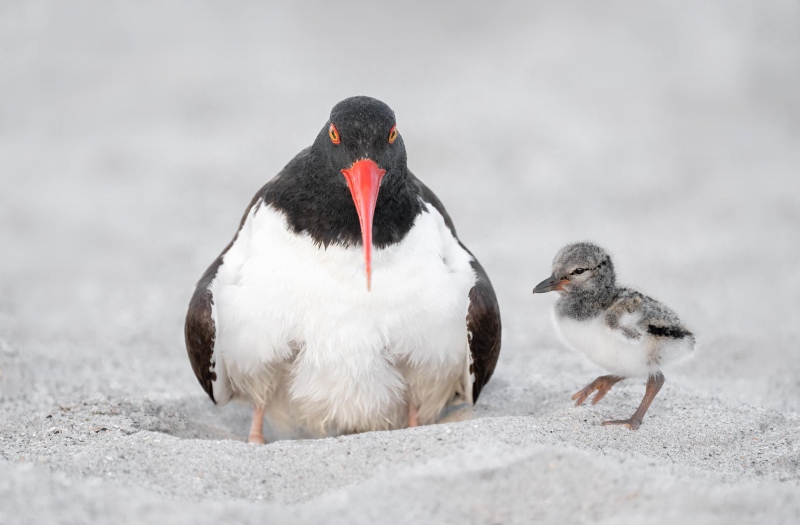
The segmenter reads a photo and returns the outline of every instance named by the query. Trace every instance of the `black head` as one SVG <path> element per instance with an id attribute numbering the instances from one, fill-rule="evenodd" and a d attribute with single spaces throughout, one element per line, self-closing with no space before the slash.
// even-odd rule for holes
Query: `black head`
<path id="1" fill-rule="evenodd" d="M 553 274 L 536 286 L 533 293 L 543 293 L 551 291 L 557 291 L 567 294 L 577 294 L 586 293 L 594 295 L 598 293 L 615 287 L 615 274 L 613 264 L 609 255 L 600 247 L 591 243 L 585 242 L 571 244 L 561 249 L 555 257 L 552 268 Z"/>
<path id="2" fill-rule="evenodd" d="M 328 120 L 309 149 L 296 157 L 276 179 L 271 191 L 265 197 L 266 202 L 284 211 L 293 230 L 298 233 L 308 233 L 318 243 L 325 246 L 332 244 L 344 245 L 363 244 L 368 289 L 371 281 L 371 258 L 373 243 L 378 249 L 401 241 L 411 228 L 422 207 L 417 194 L 418 190 L 408 171 L 404 143 L 398 132 L 394 113 L 385 103 L 369 97 L 359 96 L 346 99 L 335 105 Z"/>
<path id="3" fill-rule="evenodd" d="M 334 106 L 331 112 L 329 120 L 320 132 L 314 145 L 324 152 L 332 167 L 337 173 L 352 166 L 357 160 L 372 159 L 381 169 L 386 170 L 387 184 L 395 176 L 402 176 L 406 167 L 406 153 L 403 141 L 398 131 L 395 115 L 389 106 L 379 100 L 364 96 L 358 96 L 345 99 Z"/>

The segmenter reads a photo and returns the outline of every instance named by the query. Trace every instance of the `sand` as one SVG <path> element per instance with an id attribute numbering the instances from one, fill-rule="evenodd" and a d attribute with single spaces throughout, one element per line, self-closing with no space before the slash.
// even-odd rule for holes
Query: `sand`
<path id="1" fill-rule="evenodd" d="M 618 3 L 436 4 L 372 7 L 368 4 L 88 2 L 77 5 L 33 1 L 0 3 L 0 512 L 0 523 L 622 523 L 797 523 L 800 519 L 800 104 L 800 4 L 788 1 Z M 193 377 L 182 342 L 182 321 L 195 281 L 230 238 L 251 195 L 317 134 L 335 102 L 356 93 L 379 97 L 394 107 L 413 169 L 444 201 L 462 238 L 486 267 L 500 299 L 504 328 L 501 359 L 470 420 L 405 430 L 247 446 L 248 406 L 214 407 Z M 662 300 L 680 314 L 701 342 L 695 359 L 665 370 L 667 381 L 638 432 L 599 425 L 602 420 L 630 416 L 643 395 L 643 381 L 623 381 L 598 405 L 573 408 L 569 396 L 603 371 L 559 344 L 548 319 L 554 297 L 531 295 L 561 245 L 588 238 L 613 254 L 622 281 Z"/>

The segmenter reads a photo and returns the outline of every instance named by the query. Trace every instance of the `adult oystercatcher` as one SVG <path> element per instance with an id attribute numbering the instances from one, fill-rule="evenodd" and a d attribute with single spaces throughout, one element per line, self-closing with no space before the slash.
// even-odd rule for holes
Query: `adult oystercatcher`
<path id="1" fill-rule="evenodd" d="M 552 275 L 534 287 L 533 293 L 559 292 L 561 296 L 555 304 L 553 320 L 559 336 L 570 347 L 585 354 L 589 359 L 609 371 L 611 375 L 601 376 L 571 397 L 579 407 L 596 389 L 592 404 L 597 404 L 617 382 L 630 377 L 647 377 L 646 392 L 637 410 L 629 419 L 606 421 L 602 425 L 622 425 L 633 430 L 638 429 L 646 412 L 665 381 L 660 367 L 693 354 L 696 338 L 682 323 L 676 314 L 665 305 L 635 290 L 617 285 L 614 267 L 609 255 L 599 246 L 589 243 L 575 243 L 561 249 L 553 262 Z"/>
<path id="2" fill-rule="evenodd" d="M 438 198 L 408 170 L 405 147 L 391 108 L 374 98 L 359 96 L 338 103 L 312 145 L 303 150 L 253 197 L 234 238 L 202 276 L 191 299 L 185 325 L 186 346 L 194 372 L 211 399 L 221 405 L 236 397 L 252 401 L 255 408 L 248 442 L 263 443 L 262 427 L 264 414 L 276 425 L 285 424 L 307 435 L 329 435 L 435 423 L 447 409 L 460 404 L 473 405 L 492 374 L 500 352 L 501 322 L 496 296 L 484 269 L 457 237 L 452 222 Z"/>

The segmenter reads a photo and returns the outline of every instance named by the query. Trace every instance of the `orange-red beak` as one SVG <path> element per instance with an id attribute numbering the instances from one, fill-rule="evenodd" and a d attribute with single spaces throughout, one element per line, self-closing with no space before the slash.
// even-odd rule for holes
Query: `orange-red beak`
<path id="1" fill-rule="evenodd" d="M 363 242 L 367 282 L 367 289 L 371 290 L 371 264 L 372 242 L 372 224 L 380 185 L 385 172 L 373 161 L 369 159 L 363 159 L 356 162 L 349 168 L 342 170 L 353 199 L 359 219 Z"/>

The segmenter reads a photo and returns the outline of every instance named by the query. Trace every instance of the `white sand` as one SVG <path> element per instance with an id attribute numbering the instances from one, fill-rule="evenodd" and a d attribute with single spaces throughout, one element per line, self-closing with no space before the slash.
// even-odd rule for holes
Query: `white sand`
<path id="1" fill-rule="evenodd" d="M 538 2 L 523 10 L 508 3 L 497 8 L 415 5 L 391 11 L 326 1 L 317 5 L 193 2 L 168 8 L 157 2 L 110 3 L 0 2 L 0 523 L 588 523 L 799 523 L 800 519 L 800 75 L 800 3 L 755 0 L 723 3 L 672 2 L 655 5 Z M 395 108 L 412 168 L 445 201 L 463 239 L 484 264 L 496 287 L 504 319 L 504 344 L 499 366 L 469 422 L 312 441 L 281 441 L 260 447 L 243 444 L 250 417 L 246 406 L 213 407 L 193 377 L 182 342 L 182 318 L 195 281 L 229 239 L 251 195 L 319 132 L 333 103 L 354 93 L 378 96 Z M 638 432 L 599 426 L 603 419 L 630 416 L 644 392 L 640 381 L 620 383 L 597 407 L 572 408 L 569 396 L 602 372 L 582 358 L 559 347 L 548 319 L 553 297 L 531 295 L 561 244 L 587 238 L 612 252 L 623 280 L 666 302 L 692 326 L 701 343 L 697 359 L 666 371 L 667 382 Z"/>

